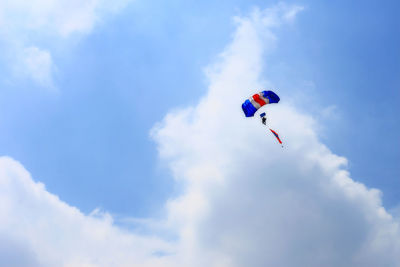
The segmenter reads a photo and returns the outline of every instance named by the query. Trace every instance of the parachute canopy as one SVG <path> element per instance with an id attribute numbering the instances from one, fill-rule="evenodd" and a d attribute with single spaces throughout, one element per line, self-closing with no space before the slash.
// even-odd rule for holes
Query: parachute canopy
<path id="1" fill-rule="evenodd" d="M 278 103 L 280 100 L 279 96 L 272 91 L 262 91 L 261 93 L 255 94 L 244 102 L 242 106 L 243 111 L 246 117 L 252 117 L 259 108 L 267 104 Z"/>

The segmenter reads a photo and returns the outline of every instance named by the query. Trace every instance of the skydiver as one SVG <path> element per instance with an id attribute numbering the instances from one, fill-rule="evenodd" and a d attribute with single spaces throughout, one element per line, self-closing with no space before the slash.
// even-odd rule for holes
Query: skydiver
<path id="1" fill-rule="evenodd" d="M 262 118 L 262 122 L 265 126 L 266 125 L 266 121 L 267 121 L 266 117 L 266 113 L 264 111 L 261 115 L 260 113 L 261 120 Z"/>

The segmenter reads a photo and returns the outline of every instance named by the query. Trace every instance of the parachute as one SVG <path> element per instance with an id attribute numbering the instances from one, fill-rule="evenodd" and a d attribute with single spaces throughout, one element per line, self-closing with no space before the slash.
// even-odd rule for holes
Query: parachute
<path id="1" fill-rule="evenodd" d="M 255 94 L 244 102 L 242 105 L 242 109 L 246 117 L 253 117 L 254 115 L 258 110 L 258 109 L 267 104 L 278 103 L 280 100 L 279 96 L 272 91 L 262 91 L 262 92 Z M 274 130 L 270 129 L 267 125 L 266 113 L 264 112 L 260 114 L 261 120 L 264 125 L 268 127 L 271 132 L 276 138 L 283 148 L 282 142 L 279 136 Z"/>
<path id="2" fill-rule="evenodd" d="M 272 91 L 262 91 L 261 93 L 255 94 L 244 102 L 242 105 L 243 112 L 244 112 L 246 117 L 253 117 L 257 110 L 261 107 L 267 104 L 278 103 L 280 100 L 279 96 Z"/>

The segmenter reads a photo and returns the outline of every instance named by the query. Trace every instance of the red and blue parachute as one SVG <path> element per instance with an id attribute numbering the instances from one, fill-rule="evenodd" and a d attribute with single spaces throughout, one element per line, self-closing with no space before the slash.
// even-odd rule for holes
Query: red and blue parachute
<path id="1" fill-rule="evenodd" d="M 267 104 L 278 103 L 280 100 L 279 96 L 272 91 L 262 91 L 261 93 L 255 94 L 244 102 L 242 105 L 243 112 L 245 113 L 246 117 L 250 117 L 254 116 L 254 115 L 259 108 Z"/>
<path id="2" fill-rule="evenodd" d="M 242 109 L 246 117 L 253 117 L 255 113 L 256 113 L 258 109 L 267 104 L 277 103 L 281 100 L 280 99 L 278 95 L 272 91 L 262 91 L 262 92 L 255 94 L 244 102 L 242 105 Z M 282 142 L 278 134 L 273 130 L 269 128 L 272 133 L 283 147 Z M 266 120 L 266 115 L 264 111 L 260 116 L 264 125 L 267 125 Z"/>

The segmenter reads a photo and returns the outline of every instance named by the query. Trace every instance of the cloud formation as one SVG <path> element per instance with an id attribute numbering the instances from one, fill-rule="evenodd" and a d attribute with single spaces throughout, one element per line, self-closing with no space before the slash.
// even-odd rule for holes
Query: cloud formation
<path id="1" fill-rule="evenodd" d="M 171 112 L 154 131 L 161 157 L 168 162 L 176 180 L 184 184 L 185 188 L 183 195 L 169 203 L 169 218 L 171 225 L 179 225 L 181 254 L 186 256 L 184 266 L 335 266 L 400 266 L 400 238 L 399 225 L 382 207 L 380 191 L 368 188 L 352 180 L 346 169 L 346 159 L 334 154 L 318 139 L 316 122 L 312 116 L 301 112 L 292 104 L 296 99 L 284 99 L 277 105 L 270 105 L 265 108 L 273 129 L 278 130 L 285 144 L 285 148 L 281 149 L 267 129 L 262 127 L 257 118 L 245 119 L 239 106 L 245 98 L 274 84 L 261 76 L 265 55 L 272 52 L 278 41 L 274 31 L 280 25 L 292 22 L 295 15 L 301 8 L 281 4 L 263 11 L 255 10 L 249 17 L 236 19 L 238 26 L 232 42 L 221 55 L 219 62 L 209 68 L 210 85 L 207 94 L 197 106 Z M 278 92 L 288 96 L 293 88 L 278 88 Z"/>
<path id="2" fill-rule="evenodd" d="M 399 224 L 382 206 L 380 192 L 353 181 L 346 170 L 346 159 L 334 154 L 320 142 L 316 133 L 316 123 L 312 116 L 301 112 L 293 105 L 295 99 L 282 99 L 281 103 L 265 107 L 271 126 L 280 133 L 285 145 L 283 150 L 257 119 L 245 119 L 240 108 L 242 101 L 254 92 L 274 84 L 261 75 L 266 54 L 272 52 L 279 41 L 275 32 L 282 25 L 293 22 L 301 7 L 280 4 L 265 10 L 255 10 L 249 16 L 236 18 L 237 28 L 231 42 L 221 54 L 218 61 L 207 69 L 209 90 L 196 106 L 170 112 L 161 123 L 153 129 L 152 134 L 157 143 L 161 159 L 168 164 L 177 183 L 183 184 L 183 192 L 166 204 L 166 219 L 153 223 L 144 220 L 143 224 L 153 235 L 140 235 L 116 226 L 109 214 L 96 212 L 87 216 L 47 191 L 43 184 L 34 182 L 22 165 L 6 156 L 0 159 L 0 265 L 15 266 L 198 266 L 232 267 L 253 266 L 297 267 L 302 266 L 353 266 L 400 266 L 400 241 Z M 163 232 L 176 237 L 164 242 L 158 233 Z M 279 88 L 279 93 L 288 94 L 292 88 Z"/>
<path id="3" fill-rule="evenodd" d="M 58 197 L 46 191 L 44 185 L 33 181 L 28 172 L 18 162 L 6 157 L 0 157 L 0 168 L 0 262 L 0 266 L 155 266 L 159 258 L 152 254 L 170 249 L 170 245 L 158 238 L 149 236 L 143 237 L 128 232 L 113 225 L 113 220 L 109 214 L 96 211 L 90 215 L 84 215 L 77 209 L 59 200 Z"/>
<path id="4" fill-rule="evenodd" d="M 82 35 L 90 33 L 96 24 L 109 14 L 113 14 L 123 8 L 130 0 L 105 1 L 101 0 L 86 0 L 82 1 L 72 0 L 34 0 L 30 1 L 16 0 L 6 0 L 0 2 L 0 31 L 1 37 L 0 42 L 4 43 L 9 50 L 8 65 L 10 65 L 16 77 L 21 77 L 30 79 L 40 86 L 50 88 L 54 88 L 53 77 L 53 73 L 55 65 L 52 59 L 52 54 L 49 48 L 41 47 L 40 43 L 47 43 L 42 41 L 45 40 L 65 40 L 75 35 Z"/>
<path id="5" fill-rule="evenodd" d="M 19 50 L 20 54 L 17 55 L 15 64 L 14 65 L 14 71 L 32 79 L 35 82 L 40 85 L 50 88 L 54 87 L 52 76 L 55 67 L 53 63 L 51 55 L 48 51 L 42 50 L 36 47 L 27 47 L 20 51 Z"/>

